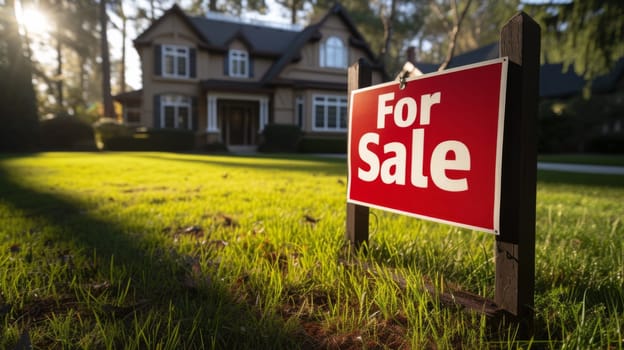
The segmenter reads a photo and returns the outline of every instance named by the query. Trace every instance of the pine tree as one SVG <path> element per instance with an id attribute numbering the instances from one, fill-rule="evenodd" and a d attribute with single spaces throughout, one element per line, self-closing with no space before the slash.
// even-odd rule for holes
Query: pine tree
<path id="1" fill-rule="evenodd" d="M 545 61 L 550 62 L 562 62 L 568 67 L 573 67 L 577 74 L 584 76 L 588 81 L 608 71 L 619 58 L 624 57 L 624 0 L 574 0 L 569 2 L 556 2 L 548 1 L 525 3 L 525 10 L 536 18 L 542 26 L 543 38 L 542 48 Z"/>
<path id="2" fill-rule="evenodd" d="M 0 140 L 0 150 L 7 151 L 15 151 L 32 150 L 38 143 L 37 133 L 38 125 L 38 119 L 35 96 L 32 82 L 31 63 L 25 52 L 25 46 L 22 40 L 15 15 L 14 0 L 6 0 L 4 6 L 0 5 L 0 92 Z"/>

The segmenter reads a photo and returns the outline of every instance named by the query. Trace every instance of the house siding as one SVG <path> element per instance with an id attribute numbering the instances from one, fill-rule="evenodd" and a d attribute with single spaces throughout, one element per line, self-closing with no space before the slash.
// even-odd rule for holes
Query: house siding
<path id="1" fill-rule="evenodd" d="M 273 111 L 273 122 L 277 124 L 295 124 L 294 116 L 295 106 L 295 98 L 293 89 L 289 88 L 279 88 L 275 90 L 274 98 Z"/>

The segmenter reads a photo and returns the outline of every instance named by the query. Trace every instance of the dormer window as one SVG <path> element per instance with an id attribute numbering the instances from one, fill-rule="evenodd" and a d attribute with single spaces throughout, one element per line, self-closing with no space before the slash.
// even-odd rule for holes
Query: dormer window
<path id="1" fill-rule="evenodd" d="M 166 77 L 185 78 L 189 78 L 190 74 L 189 70 L 190 64 L 190 51 L 188 47 L 169 45 L 162 45 L 162 75 Z"/>
<path id="2" fill-rule="evenodd" d="M 229 53 L 228 63 L 229 69 L 229 76 L 234 77 L 246 78 L 249 77 L 249 56 L 246 51 L 238 50 L 230 50 Z"/>
<path id="3" fill-rule="evenodd" d="M 341 68 L 347 68 L 347 48 L 341 39 L 335 36 L 330 36 L 326 41 L 321 44 L 320 49 L 320 67 Z"/>

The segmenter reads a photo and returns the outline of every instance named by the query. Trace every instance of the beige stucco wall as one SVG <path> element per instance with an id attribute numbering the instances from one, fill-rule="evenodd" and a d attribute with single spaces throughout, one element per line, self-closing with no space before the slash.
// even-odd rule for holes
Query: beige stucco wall
<path id="1" fill-rule="evenodd" d="M 292 88 L 276 88 L 273 98 L 273 122 L 277 124 L 294 124 L 295 122 L 294 116 L 295 100 L 294 92 Z"/>

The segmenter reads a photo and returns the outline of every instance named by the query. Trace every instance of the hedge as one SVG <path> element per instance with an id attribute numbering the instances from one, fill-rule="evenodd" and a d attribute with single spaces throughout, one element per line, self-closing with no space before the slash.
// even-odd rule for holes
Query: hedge
<path id="1" fill-rule="evenodd" d="M 347 136 L 327 137 L 322 137 L 304 136 L 300 141 L 298 145 L 298 151 L 304 153 L 347 153 Z"/>
<path id="2" fill-rule="evenodd" d="M 264 152 L 296 152 L 302 133 L 301 129 L 297 125 L 279 124 L 269 124 L 264 129 L 262 135 L 263 141 L 259 147 L 259 151 Z"/>
<path id="3" fill-rule="evenodd" d="M 95 150 L 96 146 L 94 140 L 94 131 L 92 125 L 72 116 L 60 116 L 50 119 L 44 120 L 40 122 L 40 147 L 44 150 Z"/>
<path id="4" fill-rule="evenodd" d="M 624 154 L 624 134 L 615 134 L 611 135 L 598 136 L 594 138 L 588 142 L 587 149 L 588 152 L 597 153 Z"/>
<path id="5" fill-rule="evenodd" d="M 98 147 L 103 150 L 120 151 L 185 151 L 195 149 L 195 132 L 190 130 L 172 129 L 134 129 L 119 125 L 104 124 L 96 127 L 96 138 L 98 141 Z"/>

